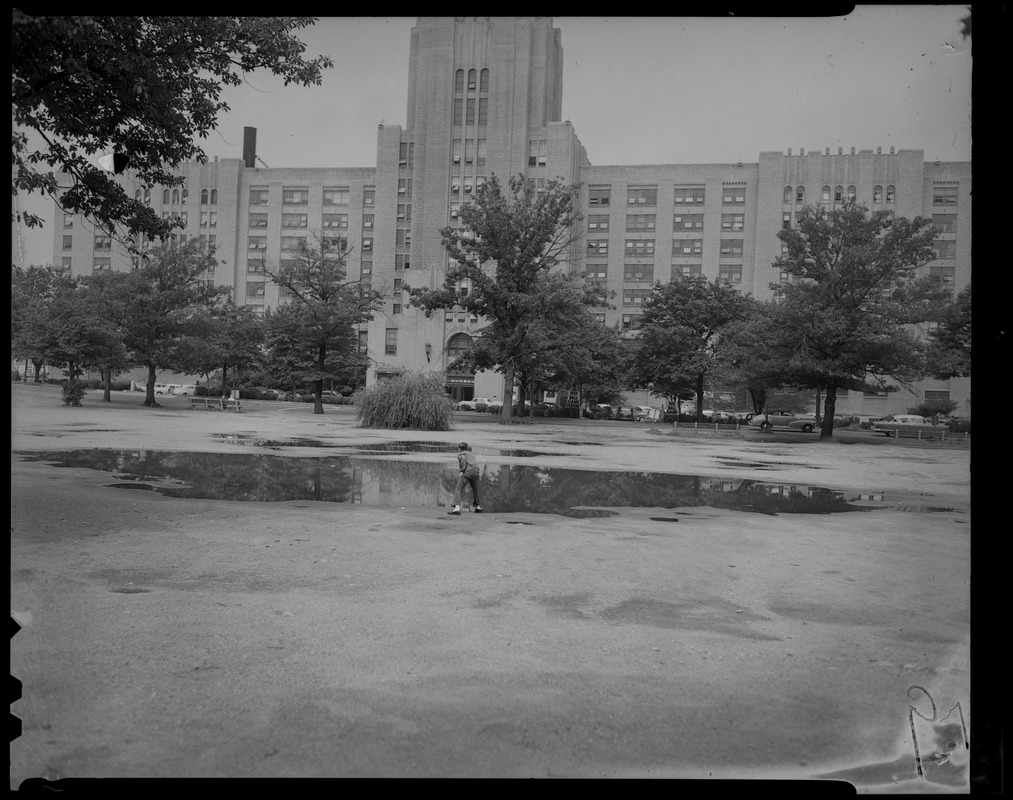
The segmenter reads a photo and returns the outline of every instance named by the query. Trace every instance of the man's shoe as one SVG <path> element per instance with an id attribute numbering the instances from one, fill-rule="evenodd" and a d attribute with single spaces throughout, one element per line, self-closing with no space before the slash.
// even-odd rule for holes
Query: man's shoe
<path id="1" fill-rule="evenodd" d="M 460 515 L 461 511 L 460 512 L 460 508 L 455 508 L 447 512 L 448 514 L 453 515 Z"/>
<path id="2" fill-rule="evenodd" d="M 484 511 L 483 510 L 480 506 L 476 505 L 472 507 L 472 511 L 475 513 L 481 513 Z"/>

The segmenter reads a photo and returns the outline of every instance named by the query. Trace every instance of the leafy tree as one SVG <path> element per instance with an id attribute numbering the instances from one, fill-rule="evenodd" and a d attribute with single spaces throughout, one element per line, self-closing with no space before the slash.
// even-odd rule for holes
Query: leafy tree
<path id="1" fill-rule="evenodd" d="M 601 403 L 618 403 L 622 395 L 631 354 L 616 328 L 610 328 L 594 317 L 590 310 L 585 308 L 583 318 L 570 329 L 570 337 L 566 347 L 551 352 L 551 356 L 546 366 L 546 380 L 556 387 L 568 387 L 578 392 L 578 407 L 586 407 Z"/>
<path id="2" fill-rule="evenodd" d="M 142 264 L 129 272 L 108 272 L 93 277 L 94 291 L 101 293 L 101 306 L 119 331 L 132 361 L 146 366 L 148 370 L 147 386 L 143 406 L 158 407 L 153 393 L 157 368 L 183 368 L 194 341 L 210 336 L 209 321 L 211 311 L 219 307 L 223 297 L 231 292 L 229 287 L 214 287 L 207 277 L 215 262 L 213 253 L 201 248 L 197 239 L 180 246 L 173 244 L 153 247 Z"/>
<path id="3" fill-rule="evenodd" d="M 698 416 L 702 415 L 706 380 L 719 367 L 723 346 L 723 332 L 736 322 L 745 319 L 754 301 L 731 287 L 698 275 L 679 278 L 667 284 L 657 283 L 646 303 L 630 369 L 630 379 L 634 386 L 647 388 L 675 403 L 695 395 Z"/>
<path id="4" fill-rule="evenodd" d="M 48 333 L 49 306 L 59 281 L 70 281 L 51 267 L 34 265 L 24 269 L 14 264 L 11 275 L 11 359 L 31 361 L 34 367 L 35 382 L 40 382 L 42 366 L 46 363 L 45 350 Z"/>
<path id="5" fill-rule="evenodd" d="M 41 192 L 52 196 L 65 211 L 84 214 L 113 235 L 117 225 L 164 240 L 175 224 L 158 218 L 149 206 L 128 196 L 112 177 L 93 165 L 94 156 L 112 149 L 124 159 L 135 178 L 145 185 L 181 186 L 183 177 L 169 170 L 188 160 L 206 161 L 206 155 L 194 142 L 216 128 L 218 113 L 230 109 L 220 96 L 224 85 L 240 85 L 247 73 L 264 68 L 292 83 L 308 86 L 322 83 L 322 70 L 333 66 L 329 57 L 304 58 L 305 45 L 294 35 L 315 21 L 306 17 L 104 16 L 34 16 L 15 9 L 12 18 L 12 78 L 14 191 Z M 22 217 L 29 227 L 43 224 L 39 217 L 25 212 Z"/>
<path id="6" fill-rule="evenodd" d="M 564 341 L 552 342 L 554 336 L 564 334 L 571 310 L 578 305 L 601 305 L 600 292 L 577 283 L 576 277 L 551 271 L 567 259 L 573 249 L 575 224 L 582 218 L 573 203 L 579 188 L 551 179 L 543 189 L 536 189 L 534 181 L 522 175 L 512 176 L 505 188 L 494 174 L 477 191 L 474 201 L 461 208 L 461 226 L 442 229 L 442 242 L 454 265 L 447 269 L 442 289 L 412 289 L 411 304 L 424 310 L 428 317 L 436 310 L 459 307 L 488 320 L 459 364 L 476 369 L 494 369 L 504 374 L 502 423 L 511 423 L 515 372 L 533 369 L 536 357 L 544 357 L 547 347 L 564 348 Z"/>
<path id="7" fill-rule="evenodd" d="M 931 221 L 917 216 L 912 221 L 883 210 L 869 214 L 867 208 L 851 202 L 827 212 L 818 207 L 807 207 L 798 214 L 797 226 L 777 232 L 788 251 L 773 265 L 796 280 L 785 284 L 772 284 L 775 294 L 765 331 L 756 347 L 767 349 L 777 368 L 793 382 L 826 392 L 820 439 L 832 438 L 837 389 L 891 388 L 890 380 L 906 386 L 924 375 L 923 346 L 912 325 L 937 318 L 945 293 L 932 278 L 918 278 L 915 271 L 934 257 L 931 245 L 935 234 Z"/>
<path id="8" fill-rule="evenodd" d="M 968 377 L 971 373 L 971 321 L 972 299 L 971 285 L 970 283 L 956 295 L 953 302 L 946 306 L 938 326 L 929 332 L 929 344 L 927 355 L 929 370 L 933 377 L 940 379 L 946 379 L 954 377 Z"/>
<path id="9" fill-rule="evenodd" d="M 30 353 L 33 359 L 65 371 L 71 384 L 75 384 L 82 373 L 89 368 L 100 368 L 106 381 L 105 399 L 109 399 L 109 377 L 112 370 L 126 368 L 126 355 L 121 339 L 110 322 L 90 300 L 91 296 L 82 280 L 49 268 L 30 267 L 26 270 L 15 268 L 12 276 L 15 301 L 12 328 L 12 351 Z M 79 405 L 80 397 L 73 393 L 72 405 Z"/>
<path id="10" fill-rule="evenodd" d="M 230 298 L 222 305 L 205 312 L 197 324 L 206 334 L 199 337 L 188 337 L 180 342 L 176 358 L 177 367 L 180 371 L 208 376 L 220 367 L 222 371 L 222 395 L 226 394 L 228 383 L 228 370 L 231 365 L 237 374 L 240 369 L 259 365 L 264 358 L 265 321 L 254 314 L 252 309 L 244 306 L 236 306 Z"/>
<path id="11" fill-rule="evenodd" d="M 268 269 L 267 274 L 291 298 L 268 317 L 268 340 L 272 354 L 296 369 L 303 380 L 313 384 L 315 392 L 314 413 L 323 414 L 322 392 L 325 379 L 345 382 L 363 366 L 366 356 L 360 353 L 356 325 L 370 320 L 382 301 L 381 294 L 346 278 L 346 262 L 347 252 L 331 247 L 328 239 L 318 239 L 315 247 L 304 240 L 300 242 L 295 258 L 284 262 L 276 269 Z"/>
<path id="12" fill-rule="evenodd" d="M 915 406 L 907 408 L 908 413 L 918 415 L 927 418 L 933 418 L 939 415 L 950 415 L 958 406 L 958 402 L 950 399 L 940 399 L 923 402 Z"/>

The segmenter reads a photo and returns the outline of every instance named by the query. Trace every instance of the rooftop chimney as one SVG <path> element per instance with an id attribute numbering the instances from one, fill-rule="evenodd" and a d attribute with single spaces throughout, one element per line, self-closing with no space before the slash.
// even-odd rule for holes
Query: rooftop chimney
<path id="1" fill-rule="evenodd" d="M 254 168 L 256 159 L 256 128 L 252 127 L 244 127 L 243 159 L 244 163 L 247 168 Z"/>

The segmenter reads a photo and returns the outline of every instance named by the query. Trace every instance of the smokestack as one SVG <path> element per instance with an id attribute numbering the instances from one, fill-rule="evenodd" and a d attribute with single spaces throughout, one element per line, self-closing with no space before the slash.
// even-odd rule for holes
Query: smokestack
<path id="1" fill-rule="evenodd" d="M 254 168 L 256 159 L 256 128 L 252 127 L 244 127 L 243 160 L 247 168 Z"/>

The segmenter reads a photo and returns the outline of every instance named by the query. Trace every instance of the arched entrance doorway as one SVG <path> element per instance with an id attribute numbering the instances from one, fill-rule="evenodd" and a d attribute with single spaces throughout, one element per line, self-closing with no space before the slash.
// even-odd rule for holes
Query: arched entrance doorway
<path id="1" fill-rule="evenodd" d="M 474 396 L 474 372 L 454 370 L 448 367 L 445 387 L 448 394 L 456 403 L 464 400 L 471 400 Z M 451 337 L 446 346 L 446 364 L 451 364 L 469 348 L 472 342 L 471 337 L 464 333 L 457 333 Z"/>

